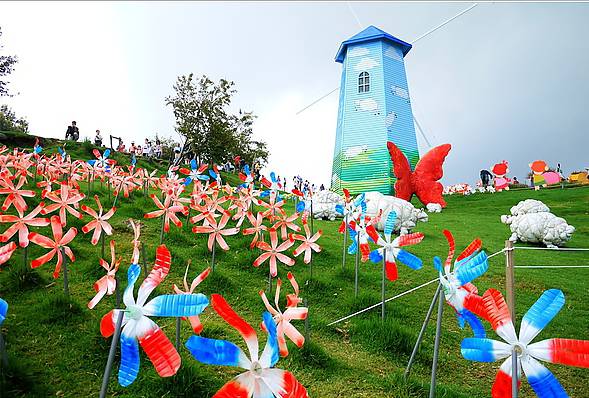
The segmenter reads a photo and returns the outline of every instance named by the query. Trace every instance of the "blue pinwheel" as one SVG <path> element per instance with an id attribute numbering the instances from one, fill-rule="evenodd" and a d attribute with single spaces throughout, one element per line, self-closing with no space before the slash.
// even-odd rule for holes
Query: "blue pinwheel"
<path id="1" fill-rule="evenodd" d="M 66 151 L 65 150 L 65 146 L 64 148 L 60 147 L 58 147 L 58 152 L 61 157 L 61 158 L 65 160 L 67 155 Z"/>
<path id="2" fill-rule="evenodd" d="M 440 257 L 434 257 L 434 266 L 439 273 L 441 283 L 447 303 L 454 308 L 460 327 L 464 329 L 465 321 L 469 324 L 473 331 L 475 337 L 485 337 L 485 330 L 480 320 L 470 311 L 466 308 L 465 304 L 469 295 L 478 295 L 478 290 L 471 282 L 485 273 L 488 269 L 488 261 L 486 253 L 480 250 L 482 243 L 480 239 L 476 239 L 467 246 L 457 258 L 452 268 L 452 262 L 455 251 L 455 243 L 452 233 L 447 230 L 442 230 L 449 244 L 449 251 L 443 267 Z"/>
<path id="3" fill-rule="evenodd" d="M 210 177 L 215 181 L 210 185 L 220 187 L 222 186 L 222 182 L 221 175 L 218 168 L 216 164 L 213 164 L 212 169 L 209 170 Z"/>
<path id="4" fill-rule="evenodd" d="M 366 229 L 368 236 L 380 247 L 370 252 L 370 260 L 374 263 L 379 263 L 385 260 L 385 269 L 387 278 L 391 281 L 398 279 L 398 272 L 396 264 L 396 259 L 414 270 L 419 270 L 422 266 L 422 260 L 411 253 L 403 249 L 403 247 L 418 244 L 423 240 L 424 236 L 422 233 L 412 233 L 399 236 L 392 239 L 392 235 L 397 217 L 396 211 L 390 211 L 385 222 L 384 229 L 384 238 L 378 233 L 373 225 L 369 225 Z"/>
<path id="5" fill-rule="evenodd" d="M 363 192 L 354 199 L 350 195 L 348 190 L 344 189 L 344 204 L 339 204 L 335 205 L 335 211 L 343 216 L 344 219 L 341 224 L 339 228 L 339 233 L 343 233 L 349 220 L 355 219 L 359 217 L 363 212 L 365 215 L 366 209 L 365 195 Z"/>
<path id="6" fill-rule="evenodd" d="M 208 169 L 208 164 L 203 164 L 200 166 L 198 166 L 196 160 L 192 159 L 190 163 L 190 169 L 184 168 L 180 168 L 179 171 L 187 176 L 184 181 L 184 185 L 187 186 L 194 181 L 208 181 L 210 177 L 203 173 Z"/>
<path id="7" fill-rule="evenodd" d="M 269 196 L 272 192 L 276 193 L 276 198 L 279 202 L 281 199 L 280 190 L 282 189 L 282 185 L 279 182 L 274 172 L 270 172 L 270 181 L 266 177 L 262 177 L 261 182 L 267 189 L 260 194 L 260 197 L 265 197 Z"/>
<path id="8" fill-rule="evenodd" d="M 6 301 L 0 298 L 0 326 L 2 325 L 6 317 L 8 308 L 8 305 Z"/>
<path id="9" fill-rule="evenodd" d="M 126 307 L 124 310 L 115 309 L 106 314 L 102 319 L 100 329 L 103 336 L 108 337 L 114 333 L 115 325 L 120 312 L 123 311 L 122 332 L 120 336 L 121 350 L 121 361 L 118 378 L 120 385 L 127 386 L 134 382 L 138 374 L 140 365 L 139 354 L 139 343 L 153 363 L 156 370 L 161 377 L 168 377 L 177 373 L 181 363 L 181 359 L 175 347 L 156 323 L 151 320 L 148 316 L 169 317 L 187 317 L 199 315 L 208 304 L 208 299 L 203 294 L 163 295 L 158 296 L 146 303 L 149 296 L 152 292 L 163 280 L 169 272 L 171 260 L 170 252 L 164 244 L 157 248 L 155 264 L 151 272 L 138 289 L 137 301 L 134 297 L 134 286 L 142 270 L 138 264 L 132 264 L 128 270 L 128 284 L 123 295 L 123 301 Z"/>
<path id="10" fill-rule="evenodd" d="M 249 165 L 246 164 L 243 169 L 243 172 L 240 172 L 239 175 L 240 180 L 243 181 L 243 184 L 239 185 L 239 188 L 248 188 L 253 185 L 254 181 L 254 176 L 250 169 Z"/>
<path id="11" fill-rule="evenodd" d="M 488 289 L 483 296 L 470 296 L 477 302 L 476 307 L 491 324 L 493 329 L 504 342 L 485 338 L 465 338 L 461 344 L 461 354 L 468 360 L 480 362 L 492 362 L 505 359 L 500 367 L 491 391 L 493 398 L 512 397 L 512 377 L 516 376 L 518 390 L 520 385 L 521 369 L 538 397 L 544 398 L 569 397 L 556 377 L 539 361 L 579 367 L 589 368 L 589 341 L 572 339 L 554 338 L 531 343 L 559 312 L 565 303 L 565 298 L 562 291 L 555 289 L 546 290 L 526 313 L 522 319 L 519 334 L 517 334 L 506 303 L 501 293 L 493 289 Z M 517 357 L 517 375 L 512 374 L 512 357 L 514 350 Z"/>
<path id="12" fill-rule="evenodd" d="M 111 152 L 110 149 L 105 149 L 102 155 L 98 149 L 93 149 L 93 153 L 96 158 L 86 162 L 95 168 L 93 169 L 99 170 L 103 170 L 106 172 L 110 172 L 110 166 L 114 165 L 117 162 L 111 159 L 108 159 Z"/>
<path id="13" fill-rule="evenodd" d="M 39 138 L 36 138 L 35 143 L 33 147 L 33 153 L 36 155 L 40 155 L 43 149 L 41 145 L 40 144 Z"/>

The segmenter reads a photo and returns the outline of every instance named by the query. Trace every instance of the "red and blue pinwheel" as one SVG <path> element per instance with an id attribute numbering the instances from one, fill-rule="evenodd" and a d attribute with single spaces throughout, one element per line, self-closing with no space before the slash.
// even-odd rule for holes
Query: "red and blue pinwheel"
<path id="1" fill-rule="evenodd" d="M 99 170 L 103 170 L 106 172 L 110 172 L 110 166 L 116 164 L 116 161 L 108 158 L 111 152 L 110 149 L 105 149 L 102 155 L 98 149 L 93 149 L 93 153 L 97 159 L 90 160 L 86 162 L 91 165 L 95 169 Z"/>
<path id="2" fill-rule="evenodd" d="M 505 359 L 500 368 L 492 388 L 492 397 L 497 398 L 512 397 L 512 351 L 517 352 L 518 388 L 520 384 L 519 377 L 522 369 L 536 395 L 541 398 L 569 397 L 556 377 L 539 361 L 589 368 L 589 341 L 557 338 L 544 340 L 530 345 L 532 341 L 558 313 L 566 301 L 561 290 L 553 289 L 545 291 L 526 313 L 522 320 L 518 337 L 506 303 L 501 293 L 493 289 L 488 289 L 482 297 L 471 295 L 467 300 L 474 312 L 484 315 L 490 322 L 495 331 L 505 342 L 484 338 L 465 338 L 461 344 L 461 352 L 465 359 L 480 362 L 492 362 Z"/>
<path id="3" fill-rule="evenodd" d="M 213 294 L 211 298 L 212 307 L 226 322 L 237 330 L 245 341 L 249 352 L 249 357 L 236 345 L 229 341 L 212 339 L 194 335 L 187 340 L 186 346 L 196 360 L 206 364 L 215 365 L 236 366 L 246 370 L 227 383 L 215 394 L 212 398 L 273 398 L 308 398 L 307 391 L 290 372 L 274 367 L 279 359 L 279 350 L 276 323 L 269 312 L 263 312 L 263 324 L 268 333 L 267 341 L 261 356 L 259 356 L 259 345 L 256 333 L 252 326 L 239 316 L 229 305 L 221 295 Z"/>
<path id="4" fill-rule="evenodd" d="M 348 220 L 356 219 L 363 213 L 366 211 L 365 194 L 363 193 L 359 195 L 354 199 L 351 196 L 348 190 L 344 188 L 344 204 L 337 204 L 335 207 L 335 211 L 343 216 L 344 218 L 339 228 L 339 232 L 343 233 L 346 227 Z"/>
<path id="5" fill-rule="evenodd" d="M 482 243 L 480 239 L 476 239 L 467 246 L 464 250 L 457 258 L 452 269 L 452 262 L 455 251 L 455 243 L 452 233 L 447 230 L 442 230 L 449 244 L 449 251 L 443 267 L 440 257 L 434 257 L 434 266 L 438 270 L 440 277 L 440 282 L 444 291 L 445 297 L 447 302 L 455 311 L 461 328 L 463 328 L 466 321 L 472 329 L 475 337 L 485 338 L 485 330 L 481 322 L 472 312 L 465 308 L 465 302 L 467 297 L 472 294 L 477 295 L 479 290 L 470 282 L 485 273 L 488 269 L 488 261 L 486 253 L 480 250 Z"/>
<path id="6" fill-rule="evenodd" d="M 278 200 L 281 200 L 281 196 L 279 191 L 282 189 L 282 184 L 278 180 L 274 172 L 270 172 L 270 181 L 266 177 L 262 177 L 261 182 L 264 186 L 268 189 L 260 194 L 260 197 L 266 197 L 270 195 L 270 193 L 275 193 Z"/>
<path id="7" fill-rule="evenodd" d="M 384 227 L 384 238 L 380 236 L 372 223 L 366 227 L 366 232 L 373 242 L 375 242 L 380 247 L 370 252 L 370 260 L 374 263 L 381 263 L 385 255 L 385 270 L 387 279 L 394 282 L 398 277 L 398 272 L 396 264 L 397 260 L 414 270 L 419 270 L 422 266 L 422 260 L 416 256 L 401 248 L 403 247 L 420 243 L 425 236 L 421 233 L 414 233 L 403 235 L 396 237 L 391 241 L 391 237 L 393 232 L 397 215 L 395 211 L 390 211 L 387 217 Z"/>
<path id="8" fill-rule="evenodd" d="M 179 171 L 187 176 L 184 181 L 184 185 L 188 186 L 191 182 L 200 180 L 203 181 L 208 181 L 210 177 L 203 173 L 208 169 L 208 164 L 203 164 L 200 166 L 198 166 L 195 159 L 192 159 L 190 163 L 191 170 L 184 168 L 180 168 Z"/>
<path id="9" fill-rule="evenodd" d="M 239 188 L 248 188 L 253 186 L 254 182 L 254 176 L 250 169 L 249 165 L 245 165 L 242 172 L 239 173 L 239 177 L 242 182 L 243 180 L 243 184 L 239 185 Z"/>
<path id="10" fill-rule="evenodd" d="M 126 307 L 124 310 L 115 309 L 106 314 L 102 319 L 100 327 L 103 337 L 109 337 L 114 333 L 119 311 L 124 311 L 122 331 L 120 338 L 121 348 L 121 363 L 119 368 L 118 381 L 121 386 L 128 386 L 134 382 L 138 374 L 140 365 L 139 348 L 140 344 L 154 365 L 156 370 L 161 377 L 173 376 L 179 370 L 181 359 L 174 346 L 156 323 L 151 320 L 149 316 L 168 317 L 188 317 L 200 314 L 208 304 L 208 299 L 203 294 L 161 295 L 146 303 L 147 299 L 151 293 L 165 278 L 169 272 L 171 260 L 170 252 L 164 244 L 157 248 L 155 264 L 151 272 L 141 285 L 138 291 L 137 300 L 134 299 L 134 286 L 142 270 L 138 264 L 132 264 L 128 270 L 128 284 L 123 295 L 123 301 Z"/>

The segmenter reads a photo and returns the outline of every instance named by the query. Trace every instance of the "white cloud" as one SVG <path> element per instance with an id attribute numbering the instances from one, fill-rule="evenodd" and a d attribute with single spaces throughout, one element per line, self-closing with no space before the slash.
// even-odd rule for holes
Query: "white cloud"
<path id="1" fill-rule="evenodd" d="M 378 104 L 373 98 L 369 98 L 367 99 L 357 100 L 356 99 L 354 103 L 357 108 L 362 111 L 374 111 L 378 110 Z"/>
<path id="2" fill-rule="evenodd" d="M 385 51 L 384 54 L 386 57 L 397 60 L 402 61 L 403 59 L 401 51 L 397 48 L 389 45 Z"/>
<path id="3" fill-rule="evenodd" d="M 396 119 L 397 118 L 397 114 L 394 112 L 392 111 L 388 113 L 385 119 L 385 123 L 387 128 L 391 127 Z"/>
<path id="4" fill-rule="evenodd" d="M 353 48 L 348 48 L 347 55 L 349 57 L 364 56 L 369 54 L 370 52 L 367 48 L 363 47 L 351 47 Z"/>
<path id="5" fill-rule="evenodd" d="M 408 100 L 409 99 L 409 95 L 407 90 L 404 88 L 397 86 L 392 86 L 391 88 L 392 92 L 394 95 Z"/>
<path id="6" fill-rule="evenodd" d="M 369 146 L 365 145 L 358 145 L 360 146 L 355 146 L 347 148 L 344 152 L 344 159 L 348 160 L 353 158 L 367 151 Z"/>
<path id="7" fill-rule="evenodd" d="M 369 70 L 380 64 L 372 58 L 367 57 L 363 57 L 355 66 L 354 69 L 357 71 L 364 71 Z"/>

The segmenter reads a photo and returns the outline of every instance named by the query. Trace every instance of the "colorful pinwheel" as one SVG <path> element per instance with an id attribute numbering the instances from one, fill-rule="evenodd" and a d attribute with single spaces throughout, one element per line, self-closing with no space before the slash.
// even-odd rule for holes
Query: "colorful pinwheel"
<path id="1" fill-rule="evenodd" d="M 168 317 L 192 316 L 200 314 L 208 304 L 208 299 L 202 294 L 168 295 L 160 295 L 146 303 L 149 296 L 152 292 L 165 278 L 169 272 L 171 260 L 170 252 L 163 244 L 157 249 L 154 267 L 148 276 L 141 285 L 138 292 L 136 301 L 134 297 L 134 286 L 139 277 L 141 270 L 137 264 L 132 264 L 128 270 L 128 285 L 124 292 L 123 299 L 126 308 L 122 310 L 114 309 L 103 316 L 100 327 L 103 337 L 109 337 L 114 333 L 119 311 L 124 313 L 120 339 L 121 347 L 121 363 L 119 368 L 118 381 L 121 386 L 127 386 L 134 382 L 138 374 L 140 365 L 138 342 L 152 362 L 156 370 L 161 377 L 173 376 L 180 367 L 181 359 L 176 349 L 156 323 L 151 320 L 149 316 Z"/>
<path id="2" fill-rule="evenodd" d="M 247 217 L 251 225 L 251 228 L 247 228 L 243 229 L 243 235 L 248 235 L 255 234 L 250 244 L 250 249 L 256 247 L 258 240 L 263 232 L 268 230 L 267 226 L 263 225 L 263 218 L 262 213 L 258 212 L 256 217 L 253 216 L 251 212 L 247 212 Z"/>
<path id="3" fill-rule="evenodd" d="M 530 344 L 534 339 L 560 311 L 565 302 L 564 294 L 560 290 L 552 289 L 544 292 L 523 317 L 518 336 L 503 296 L 497 290 L 489 289 L 477 303 L 480 311 L 484 311 L 494 330 L 507 343 L 485 338 L 465 338 L 461 344 L 461 352 L 465 359 L 480 362 L 493 362 L 505 358 L 496 377 L 492 390 L 492 397 L 497 398 L 511 397 L 512 381 L 512 353 L 514 349 L 517 354 L 518 379 L 522 369 L 537 397 L 567 397 L 567 394 L 557 379 L 540 361 L 589 368 L 589 341 L 581 340 L 553 338 Z"/>
<path id="4" fill-rule="evenodd" d="M 181 290 L 175 283 L 173 286 L 174 292 L 177 294 L 190 294 L 194 293 L 195 288 L 205 279 L 207 278 L 211 271 L 211 267 L 208 267 L 200 274 L 195 278 L 193 280 L 189 287 L 187 281 L 187 276 L 190 265 L 190 261 L 186 268 L 184 276 L 183 281 L 184 290 Z M 187 318 L 189 321 L 193 330 L 195 334 L 200 334 L 203 328 L 198 315 L 194 315 Z"/>
<path id="5" fill-rule="evenodd" d="M 299 202 L 298 202 L 296 207 L 296 211 L 302 215 L 302 220 L 306 220 L 308 216 L 312 214 L 312 201 L 313 193 L 310 188 L 306 189 L 302 192 L 296 189 L 292 189 L 292 193 L 300 198 Z"/>
<path id="6" fill-rule="evenodd" d="M 184 182 L 184 185 L 189 185 L 191 182 L 200 180 L 203 181 L 208 181 L 210 176 L 203 174 L 207 169 L 209 164 L 204 164 L 197 166 L 196 160 L 192 159 L 190 163 L 191 170 L 184 168 L 180 168 L 179 171 L 187 176 Z"/>
<path id="7" fill-rule="evenodd" d="M 239 187 L 248 188 L 253 187 L 254 181 L 254 176 L 250 169 L 249 165 L 245 165 L 243 169 L 243 174 L 241 171 L 239 174 L 239 179 L 244 182 L 244 183 L 239 186 Z"/>
<path id="8" fill-rule="evenodd" d="M 208 242 L 208 247 L 209 251 L 213 251 L 213 246 L 216 241 L 223 250 L 228 251 L 229 247 L 222 236 L 236 235 L 240 230 L 236 227 L 223 229 L 226 225 L 230 218 L 230 212 L 225 211 L 217 224 L 217 220 L 209 220 L 209 225 L 195 226 L 191 229 L 195 233 L 209 233 Z"/>
<path id="9" fill-rule="evenodd" d="M 0 175 L 0 194 L 4 194 L 8 195 L 4 201 L 1 210 L 6 212 L 10 207 L 12 205 L 18 210 L 24 213 L 28 207 L 24 198 L 25 197 L 35 197 L 35 191 L 21 189 L 27 180 L 23 176 L 20 177 L 15 187 L 13 180 L 17 177 L 9 175 L 7 168 Z"/>
<path id="10" fill-rule="evenodd" d="M 82 219 L 82 214 L 74 207 L 78 207 L 78 202 L 82 200 L 85 196 L 84 194 L 76 190 L 71 190 L 67 182 L 61 182 L 59 190 L 45 193 L 45 198 L 55 202 L 44 207 L 43 208 L 41 213 L 45 215 L 57 210 L 59 210 L 59 218 L 62 227 L 65 227 L 67 223 L 67 217 L 66 210 L 72 215 L 77 218 Z"/>
<path id="11" fill-rule="evenodd" d="M 378 233 L 373 224 L 367 226 L 366 231 L 368 235 L 380 248 L 373 250 L 370 254 L 370 260 L 376 264 L 381 263 L 386 250 L 385 266 L 386 276 L 391 282 L 398 278 L 398 272 L 396 264 L 397 260 L 414 270 L 419 270 L 422 266 L 422 260 L 406 250 L 402 249 L 403 247 L 420 243 L 425 236 L 421 233 L 415 233 L 403 235 L 395 238 L 391 241 L 391 237 L 393 232 L 397 216 L 395 211 L 390 211 L 387 217 L 384 227 L 384 239 Z"/>
<path id="12" fill-rule="evenodd" d="M 29 233 L 29 240 L 35 244 L 47 249 L 51 249 L 49 252 L 32 261 L 31 266 L 32 268 L 36 268 L 52 260 L 55 255 L 57 255 L 57 261 L 53 276 L 56 280 L 59 276 L 63 260 L 62 249 L 72 262 L 75 261 L 75 257 L 70 247 L 66 246 L 77 236 L 77 229 L 73 227 L 68 230 L 66 234 L 63 234 L 62 224 L 61 223 L 59 217 L 54 215 L 52 216 L 50 221 L 53 235 L 53 240 L 47 237 L 34 232 Z"/>
<path id="13" fill-rule="evenodd" d="M 191 336 L 186 343 L 186 346 L 196 360 L 206 364 L 215 365 L 236 366 L 246 370 L 235 378 L 227 383 L 215 394 L 212 398 L 269 398 L 273 397 L 282 398 L 308 398 L 307 391 L 290 372 L 279 369 L 273 367 L 279 359 L 279 349 L 277 339 L 277 327 L 270 313 L 264 312 L 263 321 L 268 333 L 268 338 L 261 356 L 259 356 L 259 344 L 255 330 L 231 308 L 222 296 L 213 293 L 211 300 L 212 307 L 226 322 L 238 331 L 246 343 L 249 353 L 249 358 L 237 345 L 225 340 L 210 339 L 198 336 Z"/>
<path id="14" fill-rule="evenodd" d="M 101 266 L 106 270 L 107 274 L 94 283 L 93 288 L 97 292 L 93 299 L 88 304 L 88 309 L 93 309 L 105 295 L 111 295 L 116 291 L 117 281 L 115 275 L 119 267 L 122 258 L 116 259 L 115 250 L 115 241 L 111 240 L 110 244 L 111 256 L 111 264 L 107 263 L 103 258 L 99 260 Z"/>
<path id="15" fill-rule="evenodd" d="M 281 200 L 280 191 L 282 189 L 282 185 L 278 181 L 274 172 L 271 172 L 270 175 L 270 180 L 269 180 L 262 176 L 261 183 L 269 190 L 263 191 L 260 195 L 260 197 L 264 197 L 268 196 L 272 193 L 274 193 L 279 201 Z"/>
<path id="16" fill-rule="evenodd" d="M 254 262 L 252 266 L 258 267 L 268 259 L 269 259 L 270 275 L 274 278 L 277 274 L 277 260 L 288 266 L 291 266 L 295 264 L 295 260 L 282 253 L 290 248 L 294 244 L 294 240 L 291 238 L 283 242 L 279 246 L 278 241 L 277 231 L 271 227 L 269 230 L 270 240 L 270 244 L 263 241 L 257 241 L 257 247 L 264 251 Z"/>
<path id="17" fill-rule="evenodd" d="M 295 213 L 290 216 L 280 213 L 280 215 L 275 216 L 276 223 L 271 227 L 275 229 L 281 231 L 281 238 L 284 240 L 288 238 L 288 234 L 287 229 L 288 228 L 296 232 L 300 232 L 301 228 L 293 222 L 299 218 L 299 213 Z M 306 219 L 304 219 L 302 223 L 306 223 Z"/>
<path id="18" fill-rule="evenodd" d="M 212 169 L 208 171 L 213 181 L 210 186 L 216 187 L 220 189 L 222 186 L 222 182 L 221 175 L 218 168 L 216 164 L 213 164 Z"/>
<path id="19" fill-rule="evenodd" d="M 0 235 L 0 242 L 6 242 L 18 232 L 19 244 L 22 247 L 27 247 L 29 243 L 28 237 L 29 233 L 29 226 L 40 227 L 49 225 L 50 221 L 48 218 L 44 218 L 36 217 L 42 210 L 44 204 L 40 204 L 28 214 L 24 216 L 22 211 L 18 209 L 18 216 L 5 214 L 0 215 L 0 223 L 13 223 L 5 232 Z"/>
<path id="20" fill-rule="evenodd" d="M 305 232 L 305 236 L 298 234 L 291 234 L 291 237 L 295 240 L 303 242 L 294 250 L 293 255 L 297 257 L 304 252 L 304 263 L 308 265 L 311 261 L 312 251 L 315 251 L 316 253 L 321 252 L 321 247 L 315 242 L 320 238 L 322 234 L 322 230 L 317 231 L 314 235 L 312 235 L 307 221 L 303 221 L 303 225 Z"/>
<path id="21" fill-rule="evenodd" d="M 335 207 L 335 211 L 342 215 L 344 218 L 339 228 L 339 232 L 341 233 L 345 232 L 346 224 L 349 220 L 357 219 L 363 213 L 365 213 L 366 209 L 365 194 L 363 193 L 357 196 L 354 200 L 347 189 L 343 189 L 344 195 L 344 205 L 338 204 Z"/>
<path id="22" fill-rule="evenodd" d="M 454 309 L 459 322 L 460 328 L 464 328 L 465 320 L 469 324 L 473 331 L 475 337 L 485 338 L 485 330 L 480 320 L 471 312 L 465 308 L 466 297 L 472 294 L 477 295 L 479 290 L 470 282 L 485 273 L 488 269 L 488 262 L 486 253 L 480 250 L 482 243 L 480 239 L 476 239 L 468 245 L 462 253 L 457 257 L 452 270 L 452 262 L 455 251 L 455 243 L 452 233 L 447 230 L 442 230 L 449 244 L 449 251 L 443 267 L 439 257 L 434 257 L 434 266 L 438 270 L 447 303 Z"/>
<path id="23" fill-rule="evenodd" d="M 143 216 L 148 219 L 159 217 L 163 215 L 163 231 L 168 233 L 170 229 L 170 220 L 178 227 L 182 227 L 182 223 L 177 216 L 176 213 L 180 212 L 185 215 L 186 215 L 189 209 L 185 206 L 174 206 L 170 204 L 172 199 L 171 195 L 166 195 L 163 205 L 155 194 L 151 194 L 150 196 L 156 205 L 160 210 L 156 210 L 148 213 Z"/>
<path id="24" fill-rule="evenodd" d="M 299 289 L 298 284 L 290 271 L 287 276 L 295 292 L 294 294 L 287 295 L 287 306 L 284 312 L 280 311 L 279 303 L 281 287 L 281 279 L 278 277 L 275 295 L 275 307 L 272 307 L 262 289 L 259 293 L 266 308 L 272 315 L 277 327 L 277 338 L 279 347 L 280 355 L 284 357 L 288 356 L 288 350 L 286 342 L 285 335 L 301 349 L 305 341 L 304 337 L 290 322 L 293 320 L 303 320 L 307 318 L 308 308 L 304 307 L 297 307 L 301 300 L 299 297 Z M 266 330 L 264 323 L 261 324 L 262 328 Z"/>
<path id="25" fill-rule="evenodd" d="M 133 247 L 132 264 L 138 264 L 139 260 L 140 244 L 140 229 L 141 225 L 138 221 L 137 225 L 132 219 L 129 219 L 129 222 L 134 234 L 134 238 L 132 241 Z"/>
<path id="26" fill-rule="evenodd" d="M 110 166 L 115 165 L 116 161 L 107 158 L 110 156 L 110 149 L 105 149 L 102 155 L 98 149 L 93 149 L 93 153 L 96 158 L 97 159 L 89 160 L 87 163 L 91 165 L 95 169 L 100 169 L 109 172 L 110 170 Z"/>
<path id="27" fill-rule="evenodd" d="M 261 214 L 265 218 L 269 218 L 272 222 L 277 213 L 285 216 L 286 214 L 283 208 L 284 202 L 283 200 L 277 200 L 277 195 L 274 191 L 269 194 L 269 202 L 265 202 L 259 199 L 257 204 L 267 209 Z"/>
<path id="28" fill-rule="evenodd" d="M 368 241 L 368 227 L 374 224 L 377 224 L 380 216 L 372 218 L 363 214 L 358 219 L 349 221 L 348 226 L 350 231 L 349 235 L 352 242 L 348 249 L 348 254 L 355 254 L 358 250 L 358 244 L 361 255 L 361 261 L 364 262 L 368 261 L 370 254 L 370 247 Z"/>
<path id="29" fill-rule="evenodd" d="M 93 209 L 85 205 L 81 205 L 81 210 L 88 214 L 94 219 L 82 227 L 82 232 L 86 234 L 94 229 L 94 232 L 90 242 L 94 245 L 97 245 L 103 230 L 108 236 L 112 235 L 112 228 L 108 221 L 114 214 L 116 210 L 113 206 L 107 213 L 103 214 L 103 208 L 98 196 L 94 195 L 95 201 L 98 207 L 98 213 Z"/>

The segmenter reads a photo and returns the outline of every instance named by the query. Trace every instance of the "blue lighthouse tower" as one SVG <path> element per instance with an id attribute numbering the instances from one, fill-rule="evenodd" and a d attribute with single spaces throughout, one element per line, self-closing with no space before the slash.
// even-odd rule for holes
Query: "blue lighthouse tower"
<path id="1" fill-rule="evenodd" d="M 418 160 L 419 156 L 403 57 L 411 50 L 411 45 L 373 26 L 370 26 L 341 44 L 336 56 L 335 61 L 343 64 L 341 80 L 335 146 L 333 160 L 331 185 L 334 190 L 341 193 L 344 187 L 354 193 L 368 191 L 378 191 L 384 194 L 392 194 L 395 180 L 386 142 L 391 140 L 404 152 L 413 169 Z"/>

